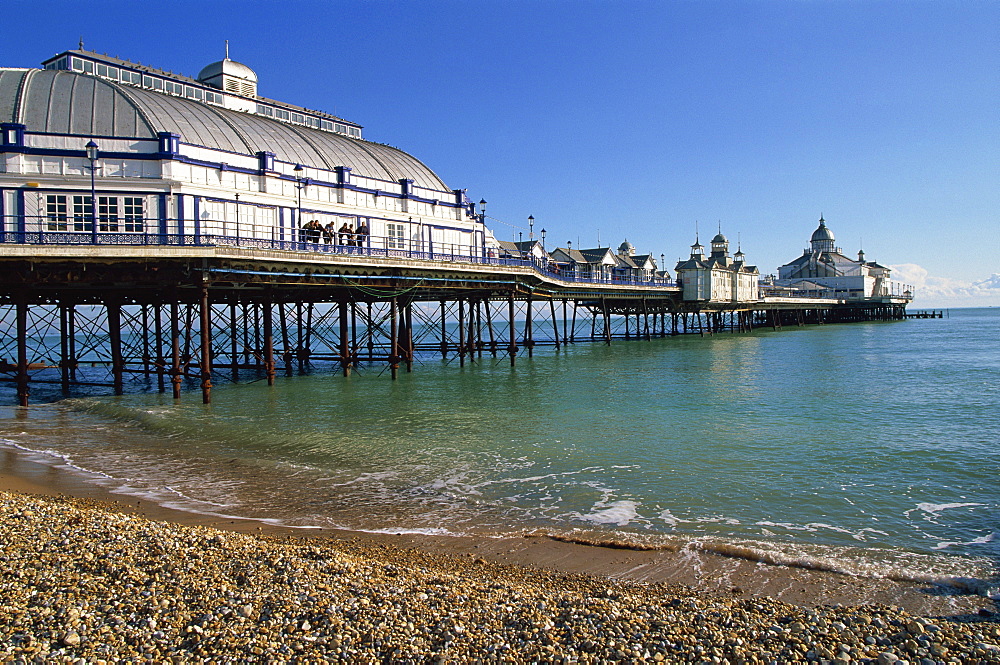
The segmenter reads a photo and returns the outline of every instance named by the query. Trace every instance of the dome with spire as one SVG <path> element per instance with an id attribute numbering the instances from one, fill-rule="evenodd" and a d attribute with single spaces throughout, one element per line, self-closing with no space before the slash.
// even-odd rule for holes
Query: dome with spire
<path id="1" fill-rule="evenodd" d="M 811 242 L 814 242 L 823 240 L 834 241 L 835 239 L 834 235 L 830 229 L 825 225 L 825 220 L 821 215 L 818 228 L 813 233 L 811 237 Z"/>
<path id="2" fill-rule="evenodd" d="M 835 238 L 833 232 L 825 225 L 825 219 L 821 216 L 818 227 L 813 233 L 810 240 L 813 252 L 831 252 L 835 251 Z"/>
<path id="3" fill-rule="evenodd" d="M 627 239 L 619 246 L 618 251 L 619 255 L 634 256 L 636 252 L 636 248 Z"/>

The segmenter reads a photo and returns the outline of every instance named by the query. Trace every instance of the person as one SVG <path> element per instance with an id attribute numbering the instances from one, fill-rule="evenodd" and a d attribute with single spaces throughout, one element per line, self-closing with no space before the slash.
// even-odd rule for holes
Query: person
<path id="1" fill-rule="evenodd" d="M 350 242 L 353 230 L 350 224 L 345 222 L 338 231 L 338 244 L 345 245 L 350 244 Z"/>
<path id="2" fill-rule="evenodd" d="M 357 228 L 355 236 L 355 246 L 362 247 L 367 245 L 367 237 L 369 234 L 369 229 L 366 222 L 362 221 Z"/>
<path id="3" fill-rule="evenodd" d="M 311 228 L 311 221 L 307 221 L 302 225 L 299 237 L 300 242 L 310 242 L 311 240 L 312 229 Z"/>
<path id="4" fill-rule="evenodd" d="M 336 229 L 335 225 L 333 221 L 330 221 L 323 229 L 323 234 L 324 242 L 327 244 L 333 243 L 336 236 Z"/>

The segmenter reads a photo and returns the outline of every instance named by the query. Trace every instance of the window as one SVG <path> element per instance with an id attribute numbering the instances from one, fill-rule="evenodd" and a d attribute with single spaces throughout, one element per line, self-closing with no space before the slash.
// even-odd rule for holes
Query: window
<path id="1" fill-rule="evenodd" d="M 142 79 L 142 85 L 145 87 L 153 87 L 153 78 L 148 76 L 143 76 Z"/>
<path id="2" fill-rule="evenodd" d="M 337 123 L 339 124 L 334 124 L 334 129 L 336 132 L 343 133 L 347 133 L 347 129 L 346 125 L 341 124 Z"/>
<path id="3" fill-rule="evenodd" d="M 405 249 L 406 245 L 405 231 L 405 227 L 403 224 L 387 223 L 386 227 L 387 231 L 387 238 L 386 245 L 388 249 Z"/>
<path id="4" fill-rule="evenodd" d="M 63 195 L 47 195 L 46 200 L 47 231 L 67 231 L 67 198 Z"/>
<path id="5" fill-rule="evenodd" d="M 104 232 L 119 232 L 119 206 L 117 197 L 98 196 L 98 205 L 99 231 Z"/>
<path id="6" fill-rule="evenodd" d="M 144 232 L 144 220 L 143 199 L 140 197 L 124 197 L 123 201 L 124 223 L 124 232 Z"/>
<path id="7" fill-rule="evenodd" d="M 296 113 L 292 113 L 291 116 L 291 121 L 298 123 L 304 123 L 304 117 L 302 114 Z"/>
<path id="8" fill-rule="evenodd" d="M 163 90 L 163 86 L 164 82 L 160 79 L 153 79 L 152 84 L 154 89 L 157 90 Z"/>
<path id="9" fill-rule="evenodd" d="M 114 79 L 119 79 L 119 70 L 114 67 L 108 67 L 108 77 Z"/>
<path id="10" fill-rule="evenodd" d="M 275 110 L 275 116 L 281 119 L 286 120 L 290 120 L 290 115 L 288 111 L 279 108 Z"/>
<path id="11" fill-rule="evenodd" d="M 94 63 L 89 61 L 83 61 L 83 69 L 86 73 L 90 74 L 94 74 Z"/>
<path id="12" fill-rule="evenodd" d="M 261 105 L 257 105 L 257 113 L 267 116 L 273 116 L 273 108 Z"/>
<path id="13" fill-rule="evenodd" d="M 72 58 L 73 69 L 79 71 L 83 71 L 84 68 L 83 61 L 77 58 Z"/>
<path id="14" fill-rule="evenodd" d="M 73 230 L 78 232 L 91 231 L 92 227 L 93 212 L 92 199 L 90 196 L 76 195 L 73 198 Z"/>
<path id="15" fill-rule="evenodd" d="M 107 65 L 101 64 L 99 63 L 97 66 L 97 75 L 106 77 L 108 74 L 108 69 Z"/>
<path id="16" fill-rule="evenodd" d="M 360 130 L 359 129 L 354 127 L 350 127 L 348 131 L 351 136 L 360 138 L 361 134 Z"/>

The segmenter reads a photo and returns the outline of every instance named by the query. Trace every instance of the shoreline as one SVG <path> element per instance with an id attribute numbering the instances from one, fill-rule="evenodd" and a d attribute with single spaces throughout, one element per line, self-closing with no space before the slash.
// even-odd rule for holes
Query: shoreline
<path id="1" fill-rule="evenodd" d="M 486 560 L 364 541 L 256 535 L 150 520 L 93 500 L 0 492 L 0 593 L 5 611 L 0 614 L 0 660 L 11 662 L 213 662 L 217 659 L 257 662 L 672 662 L 766 663 L 797 662 L 880 665 L 896 663 L 1000 663 L 1000 624 L 996 616 L 922 617 L 900 608 L 874 604 L 805 608 L 764 597 L 749 598 L 699 593 L 678 584 L 652 584 L 538 570 Z"/>
<path id="2" fill-rule="evenodd" d="M 682 585 L 698 595 L 713 598 L 769 598 L 800 607 L 889 605 L 920 616 L 973 616 L 998 610 L 995 601 L 953 587 L 858 577 L 804 567 L 771 564 L 694 548 L 642 550 L 566 541 L 541 534 L 527 534 L 518 538 L 502 538 L 380 533 L 326 529 L 307 529 L 275 525 L 251 519 L 227 519 L 172 509 L 111 492 L 63 470 L 28 460 L 13 450 L 0 451 L 0 490 L 29 496 L 70 497 L 94 502 L 101 508 L 158 522 L 189 527 L 207 527 L 230 532 L 311 541 L 324 540 L 400 550 L 417 549 L 428 554 L 471 559 L 561 574 L 580 574 L 598 579 L 651 584 Z"/>

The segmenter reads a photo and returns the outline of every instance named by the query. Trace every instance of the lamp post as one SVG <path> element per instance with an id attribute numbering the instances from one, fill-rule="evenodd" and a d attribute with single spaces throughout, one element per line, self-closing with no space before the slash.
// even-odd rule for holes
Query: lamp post
<path id="1" fill-rule="evenodd" d="M 546 229 L 542 228 L 540 232 L 542 249 L 544 252 L 545 248 L 545 243 Z"/>
<path id="2" fill-rule="evenodd" d="M 666 281 L 665 254 L 664 253 L 661 253 L 661 260 L 660 269 L 663 281 Z"/>
<path id="3" fill-rule="evenodd" d="M 487 202 L 485 199 L 481 199 L 479 203 L 480 207 L 480 214 L 479 218 L 482 225 L 482 232 L 481 251 L 484 258 L 486 250 L 485 247 L 486 217 L 486 210 Z"/>
<path id="4" fill-rule="evenodd" d="M 529 226 L 529 240 L 533 240 L 534 238 L 533 230 L 534 218 L 531 214 L 528 218 Z"/>
<path id="5" fill-rule="evenodd" d="M 304 169 L 301 164 L 296 164 L 294 168 L 295 184 L 297 191 L 297 220 L 296 225 L 299 233 L 300 243 L 302 238 L 301 229 L 302 225 L 301 218 L 302 215 L 301 210 L 302 189 L 307 185 L 307 179 L 303 178 L 302 175 Z"/>
<path id="6" fill-rule="evenodd" d="M 98 224 L 95 174 L 98 167 L 97 162 L 99 157 L 98 150 L 98 145 L 91 139 L 86 145 L 86 157 L 90 162 L 89 168 L 91 176 L 91 231 L 92 243 L 96 245 L 98 241 Z"/>

